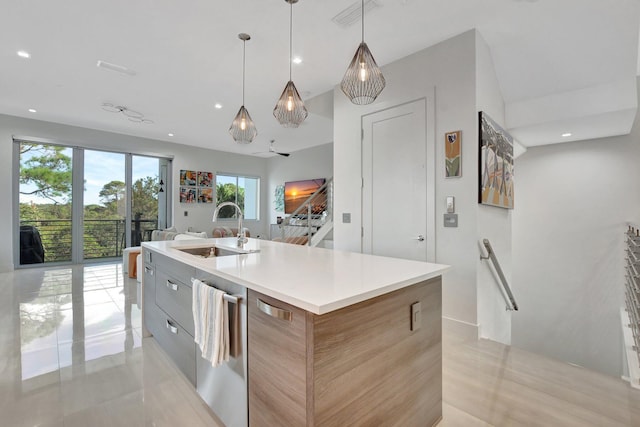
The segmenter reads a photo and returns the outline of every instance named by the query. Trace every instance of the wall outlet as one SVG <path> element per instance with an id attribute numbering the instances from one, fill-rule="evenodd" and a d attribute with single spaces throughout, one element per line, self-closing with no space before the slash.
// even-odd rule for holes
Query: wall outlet
<path id="1" fill-rule="evenodd" d="M 185 217 L 188 216 L 188 210 L 187 212 L 185 209 L 184 214 Z"/>

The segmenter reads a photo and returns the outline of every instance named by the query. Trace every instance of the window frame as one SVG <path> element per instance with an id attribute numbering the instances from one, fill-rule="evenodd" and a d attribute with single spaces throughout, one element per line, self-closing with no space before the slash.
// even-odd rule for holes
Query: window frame
<path id="1" fill-rule="evenodd" d="M 256 181 L 255 191 L 256 189 L 255 202 L 255 218 L 247 218 L 246 208 L 247 194 L 245 185 L 245 199 L 242 208 L 244 222 L 256 222 L 260 221 L 261 196 L 261 176 L 238 173 L 222 172 L 217 171 L 215 175 L 215 190 L 216 204 L 217 204 L 219 177 L 235 178 L 236 191 L 235 196 L 234 203 L 238 204 L 238 188 L 240 188 L 238 183 L 240 178 L 247 179 L 252 179 Z M 234 213 L 234 217 L 219 217 L 217 221 L 237 221 L 237 213 Z"/>

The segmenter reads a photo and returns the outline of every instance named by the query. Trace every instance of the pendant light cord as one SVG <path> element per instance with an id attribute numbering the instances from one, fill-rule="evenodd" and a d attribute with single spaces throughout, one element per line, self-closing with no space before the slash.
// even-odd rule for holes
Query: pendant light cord
<path id="1" fill-rule="evenodd" d="M 290 78 L 290 82 L 292 79 L 292 16 L 293 2 L 290 2 L 290 54 L 289 58 Z"/>
<path id="2" fill-rule="evenodd" d="M 364 43 L 364 17 L 365 11 L 364 4 L 364 0 L 362 0 L 361 7 L 361 23 L 362 39 L 362 43 Z"/>
<path id="3" fill-rule="evenodd" d="M 243 71 L 242 90 L 242 106 L 246 105 L 245 104 L 245 61 L 246 53 L 245 55 L 246 47 L 246 40 L 243 40 Z"/>

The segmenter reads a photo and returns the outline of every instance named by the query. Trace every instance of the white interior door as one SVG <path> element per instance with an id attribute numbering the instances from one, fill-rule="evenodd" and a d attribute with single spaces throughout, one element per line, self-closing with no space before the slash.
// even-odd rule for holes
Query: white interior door
<path id="1" fill-rule="evenodd" d="M 363 253 L 424 261 L 433 260 L 433 254 L 429 254 L 429 248 L 434 246 L 432 228 L 430 224 L 432 217 L 428 209 L 428 199 L 433 206 L 433 179 L 428 179 L 432 172 L 433 162 L 427 163 L 427 127 L 426 100 L 422 99 L 367 115 L 362 117 L 363 129 L 363 170 L 363 201 L 362 212 L 363 226 L 362 249 Z"/>

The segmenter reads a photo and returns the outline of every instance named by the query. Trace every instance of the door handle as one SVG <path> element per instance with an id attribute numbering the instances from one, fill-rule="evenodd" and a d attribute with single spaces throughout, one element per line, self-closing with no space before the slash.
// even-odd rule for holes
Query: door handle
<path id="1" fill-rule="evenodd" d="M 425 240 L 425 237 L 421 234 L 416 237 L 412 239 L 414 240 L 423 241 Z"/>

